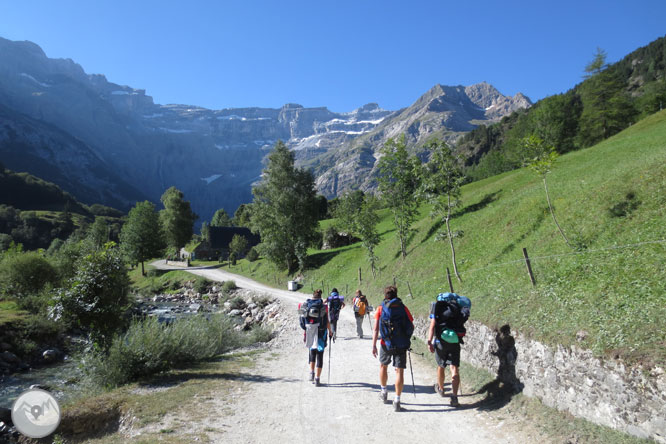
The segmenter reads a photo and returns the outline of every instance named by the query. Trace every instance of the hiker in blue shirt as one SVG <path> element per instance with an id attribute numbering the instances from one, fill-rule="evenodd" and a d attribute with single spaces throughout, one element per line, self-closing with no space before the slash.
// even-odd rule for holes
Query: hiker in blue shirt
<path id="1" fill-rule="evenodd" d="M 331 339 L 335 340 L 337 336 L 337 324 L 339 317 L 340 310 L 345 307 L 344 296 L 339 295 L 337 288 L 333 288 L 330 295 L 326 300 L 326 303 L 328 307 L 329 317 L 330 322 L 332 326 L 333 335 Z"/>

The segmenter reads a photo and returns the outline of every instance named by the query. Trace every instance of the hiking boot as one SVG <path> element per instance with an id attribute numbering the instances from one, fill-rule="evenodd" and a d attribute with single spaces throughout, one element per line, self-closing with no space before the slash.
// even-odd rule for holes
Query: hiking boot
<path id="1" fill-rule="evenodd" d="M 394 400 L 393 403 L 393 408 L 395 412 L 397 412 L 401 411 L 401 408 L 400 401 Z"/>
<path id="2" fill-rule="evenodd" d="M 319 378 L 315 378 L 314 383 L 315 386 L 318 387 L 322 384 L 320 384 L 320 380 Z"/>
<path id="3" fill-rule="evenodd" d="M 386 404 L 387 402 L 387 398 L 388 394 L 387 391 L 380 391 L 379 396 L 383 403 Z"/>
<path id="4" fill-rule="evenodd" d="M 451 396 L 450 405 L 453 407 L 457 407 L 461 404 L 459 404 L 457 396 Z"/>
<path id="5" fill-rule="evenodd" d="M 309 377 L 309 381 L 313 382 L 314 380 L 314 372 L 311 372 Z"/>
<path id="6" fill-rule="evenodd" d="M 437 383 L 434 384 L 434 389 L 436 393 L 438 393 L 441 397 L 445 397 L 445 390 L 440 389 L 439 384 Z"/>

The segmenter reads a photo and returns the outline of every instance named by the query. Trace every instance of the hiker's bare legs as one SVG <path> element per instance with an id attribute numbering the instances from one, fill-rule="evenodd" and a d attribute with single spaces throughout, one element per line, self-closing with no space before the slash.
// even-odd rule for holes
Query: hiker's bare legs
<path id="1" fill-rule="evenodd" d="M 458 366 L 451 365 L 452 379 L 452 394 L 453 396 L 457 396 L 460 382 L 459 370 Z"/>
<path id="2" fill-rule="evenodd" d="M 396 396 L 400 396 L 402 392 L 404 384 L 404 369 L 400 368 L 395 368 L 396 374 L 396 379 L 395 386 Z"/>
<path id="3" fill-rule="evenodd" d="M 387 373 L 388 366 L 380 365 L 380 375 L 379 373 L 381 387 L 386 387 L 388 378 L 388 371 Z"/>
<path id="4" fill-rule="evenodd" d="M 316 370 L 316 378 L 320 378 L 320 376 L 322 372 L 322 368 L 320 367 L 319 366 Z"/>
<path id="5" fill-rule="evenodd" d="M 438 366 L 437 371 L 437 381 L 439 386 L 443 393 L 445 390 L 444 386 L 445 382 L 445 368 L 443 367 Z"/>

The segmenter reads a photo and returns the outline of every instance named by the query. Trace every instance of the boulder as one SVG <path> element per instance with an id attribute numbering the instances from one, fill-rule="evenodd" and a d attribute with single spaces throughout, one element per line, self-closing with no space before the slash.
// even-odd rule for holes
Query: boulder
<path id="1" fill-rule="evenodd" d="M 7 351 L 0 353 L 0 360 L 12 364 L 18 364 L 20 363 L 20 359 L 14 354 L 8 351 Z"/>
<path id="2" fill-rule="evenodd" d="M 228 313 L 230 317 L 231 316 L 238 316 L 242 315 L 242 311 L 237 309 L 233 309 L 235 310 L 232 310 Z"/>
<path id="3" fill-rule="evenodd" d="M 49 350 L 45 350 L 42 354 L 43 359 L 48 363 L 50 363 L 54 362 L 58 359 L 61 354 L 58 349 L 47 349 Z"/>

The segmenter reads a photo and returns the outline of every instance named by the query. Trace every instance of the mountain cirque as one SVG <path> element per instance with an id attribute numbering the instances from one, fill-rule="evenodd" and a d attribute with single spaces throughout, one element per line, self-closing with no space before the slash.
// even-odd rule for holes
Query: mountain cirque
<path id="1" fill-rule="evenodd" d="M 185 105 L 158 105 L 142 90 L 110 83 L 103 75 L 89 75 L 71 59 L 51 59 L 34 43 L 0 39 L 0 103 L 5 109 L 0 115 L 0 125 L 13 128 L 30 118 L 30 130 L 0 139 L 0 159 L 9 168 L 19 167 L 26 171 L 32 163 L 21 158 L 19 147 L 27 141 L 33 144 L 48 127 L 48 140 L 60 139 L 51 150 L 30 150 L 33 157 L 48 152 L 40 163 L 40 171 L 27 171 L 39 175 L 47 162 L 59 171 L 51 179 L 89 204 L 99 195 L 102 203 L 129 208 L 140 194 L 156 202 L 167 187 L 175 186 L 183 191 L 202 221 L 210 218 L 215 210 L 223 208 L 232 213 L 239 204 L 251 201 L 251 185 L 260 178 L 264 158 L 277 140 L 283 140 L 295 152 L 298 165 L 313 169 L 320 193 L 330 198 L 350 188 L 370 189 L 378 150 L 388 138 L 405 133 L 410 147 L 419 147 L 431 136 L 438 135 L 451 142 L 480 124 L 493 122 L 517 109 L 530 106 L 532 102 L 520 93 L 513 97 L 505 97 L 487 83 L 463 87 L 435 86 L 408 108 L 394 112 L 381 109 L 377 104 L 368 104 L 350 112 L 336 113 L 324 107 L 310 108 L 288 103 L 281 108 L 234 108 L 215 110 Z M 110 171 L 103 181 L 91 179 L 95 174 L 74 173 L 83 163 L 69 159 L 80 159 L 83 151 L 89 153 L 84 167 L 91 171 Z M 101 186 L 114 190 L 113 194 L 90 191 Z M 85 195 L 79 196 L 78 190 L 86 190 Z"/>

